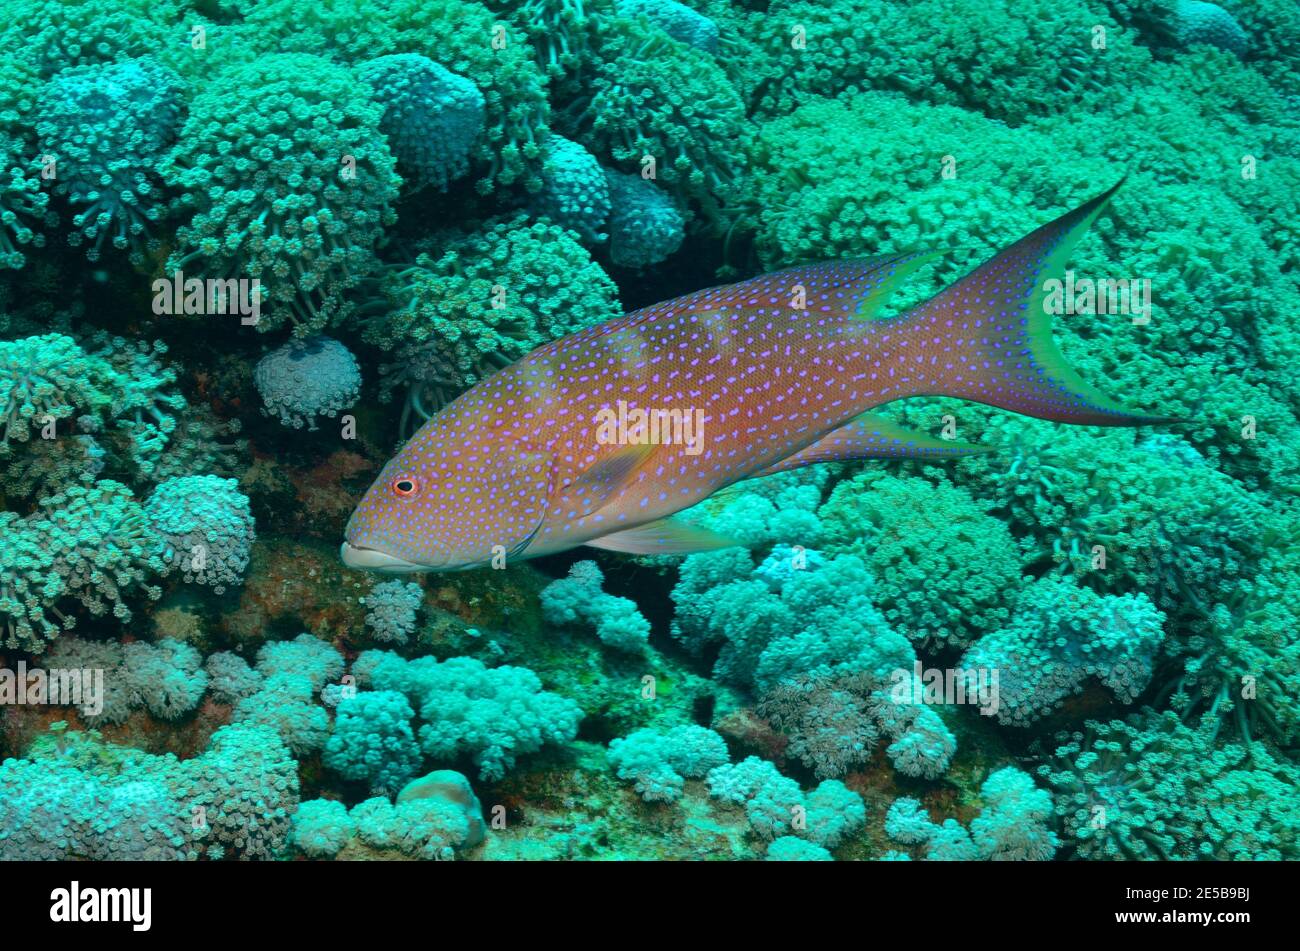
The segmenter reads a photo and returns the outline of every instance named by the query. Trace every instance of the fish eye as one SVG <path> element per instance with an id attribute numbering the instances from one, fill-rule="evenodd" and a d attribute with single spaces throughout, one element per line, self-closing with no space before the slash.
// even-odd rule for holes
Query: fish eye
<path id="1" fill-rule="evenodd" d="M 418 494 L 420 489 L 420 485 L 419 481 L 416 477 L 409 475 L 401 475 L 394 478 L 390 483 L 391 490 L 396 496 L 405 498 L 414 496 Z"/>

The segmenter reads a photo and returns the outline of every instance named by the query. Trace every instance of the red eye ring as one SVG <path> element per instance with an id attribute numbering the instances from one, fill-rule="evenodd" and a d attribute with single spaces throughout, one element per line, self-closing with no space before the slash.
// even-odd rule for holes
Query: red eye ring
<path id="1" fill-rule="evenodd" d="M 390 489 L 394 495 L 403 498 L 409 498 L 418 495 L 420 488 L 419 480 L 415 477 L 410 475 L 400 475 L 391 480 L 390 485 Z"/>

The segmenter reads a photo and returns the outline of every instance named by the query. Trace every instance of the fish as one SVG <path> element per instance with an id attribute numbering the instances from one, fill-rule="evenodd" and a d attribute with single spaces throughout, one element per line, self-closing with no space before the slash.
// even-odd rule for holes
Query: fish
<path id="1" fill-rule="evenodd" d="M 872 411 L 897 399 L 925 396 L 955 397 L 1046 420 L 1078 425 L 1137 426 L 1178 422 L 1177 418 L 1130 412 L 1085 381 L 1067 364 L 1053 339 L 1045 283 L 1061 277 L 1072 250 L 1121 185 L 1114 187 L 1019 239 L 929 299 L 892 317 L 881 314 L 892 292 L 940 252 L 907 252 L 796 267 L 693 293 L 638 310 L 545 344 L 474 386 L 431 417 L 385 466 L 348 521 L 340 556 L 349 567 L 398 574 L 503 565 L 584 546 L 632 554 L 687 554 L 737 543 L 674 516 L 738 481 L 822 462 L 890 458 L 958 458 L 988 449 L 908 431 Z"/>

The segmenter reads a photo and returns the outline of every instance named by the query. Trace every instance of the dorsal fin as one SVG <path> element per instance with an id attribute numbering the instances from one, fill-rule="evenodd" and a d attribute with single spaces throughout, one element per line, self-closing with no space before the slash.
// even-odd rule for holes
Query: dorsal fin
<path id="1" fill-rule="evenodd" d="M 814 317 L 823 315 L 862 320 L 877 319 L 890 298 L 911 274 L 940 256 L 938 252 L 924 251 L 881 255 L 868 258 L 828 262 L 789 268 L 737 286 L 751 289 L 757 293 L 783 291 L 786 302 L 795 295 L 797 289 L 802 287 L 809 314 Z"/>
<path id="2" fill-rule="evenodd" d="M 924 251 L 882 255 L 866 258 L 796 266 L 733 284 L 697 292 L 673 304 L 675 309 L 706 311 L 727 307 L 777 306 L 805 308 L 811 320 L 827 318 L 868 320 L 878 317 L 891 296 L 911 274 L 940 255 L 936 252 Z"/>

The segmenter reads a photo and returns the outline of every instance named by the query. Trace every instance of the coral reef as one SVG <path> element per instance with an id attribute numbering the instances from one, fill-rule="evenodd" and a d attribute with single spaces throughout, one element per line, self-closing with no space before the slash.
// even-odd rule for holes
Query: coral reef
<path id="1" fill-rule="evenodd" d="M 241 861 L 760 860 L 1300 860 L 1300 381 L 1300 7 L 1286 0 L 45 0 L 0 4 L 0 761 L 0 859 Z M 339 555 L 368 484 L 403 514 L 388 530 L 436 535 L 427 504 L 460 510 L 455 480 L 464 471 L 502 473 L 490 506 L 530 525 L 525 538 L 474 538 L 494 554 L 474 569 L 374 577 Z M 936 318 L 916 347 L 894 332 L 981 262 L 1105 192 L 1110 205 L 1041 253 L 1067 275 L 1060 309 L 1017 289 L 1010 269 L 950 314 L 984 348 L 957 354 Z M 588 410 L 565 399 L 580 384 L 598 388 L 591 411 L 653 399 L 703 416 L 702 455 L 659 467 L 637 438 L 569 479 L 590 448 L 557 432 Z M 621 487 L 663 478 L 663 500 L 695 471 L 730 475 L 676 517 L 532 558 L 554 515 L 598 523 Z M 475 435 L 512 432 L 508 451 L 410 437 L 433 416 L 471 420 Z M 1135 418 L 1067 415 L 1077 376 L 1131 406 Z M 1037 418 L 1021 414 L 998 381 L 1060 382 Z M 779 462 L 774 416 L 824 439 Z M 900 362 L 845 372 L 871 331 Z M 807 358 L 845 313 L 867 329 Z M 889 396 L 914 393 L 850 415 L 868 386 Z M 753 299 L 704 288 L 755 278 Z"/>

